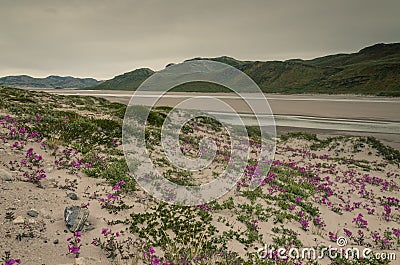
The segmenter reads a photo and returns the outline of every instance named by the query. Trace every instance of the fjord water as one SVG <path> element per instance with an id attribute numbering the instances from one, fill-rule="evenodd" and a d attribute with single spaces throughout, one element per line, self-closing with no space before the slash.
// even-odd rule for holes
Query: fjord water
<path id="1" fill-rule="evenodd" d="M 391 134 L 400 141 L 400 99 L 396 98 L 342 95 L 289 95 L 267 94 L 265 96 L 270 104 L 275 120 L 276 126 L 280 127 L 303 128 L 337 131 L 368 132 L 375 133 Z M 158 101 L 157 106 L 173 106 L 189 98 L 196 97 L 215 97 L 233 106 L 240 115 L 246 125 L 257 125 L 257 121 L 249 105 L 256 105 L 264 99 L 250 94 L 245 94 L 245 99 L 248 103 L 234 94 L 220 93 L 195 93 L 176 92 L 163 95 Z M 45 92 L 67 95 L 96 96 L 106 98 L 111 101 L 127 104 L 134 93 L 133 91 L 85 90 L 54 90 L 44 90 Z M 235 123 L 234 116 L 223 112 L 219 112 L 217 105 L 210 106 L 199 100 L 198 104 L 194 104 L 190 107 L 197 110 L 211 111 L 221 119 L 227 122 Z M 144 92 L 134 95 L 142 105 L 148 105 L 154 98 L 160 96 L 155 92 Z M 270 125 L 263 122 L 270 122 L 270 118 L 262 115 L 257 115 L 261 126 Z"/>

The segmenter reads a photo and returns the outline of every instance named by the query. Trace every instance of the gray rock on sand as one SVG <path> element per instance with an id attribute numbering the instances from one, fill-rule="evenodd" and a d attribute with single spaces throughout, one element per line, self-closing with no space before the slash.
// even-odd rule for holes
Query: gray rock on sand
<path id="1" fill-rule="evenodd" d="M 65 223 L 68 229 L 72 232 L 81 231 L 83 228 L 88 218 L 89 214 L 89 210 L 86 208 L 82 208 L 78 206 L 69 206 L 65 208 L 64 213 L 64 217 Z"/>
<path id="2" fill-rule="evenodd" d="M 36 210 L 32 209 L 28 211 L 27 210 L 27 215 L 29 215 L 31 217 L 37 217 L 38 216 L 38 212 Z"/>
<path id="3" fill-rule="evenodd" d="M 68 197 L 72 200 L 78 200 L 78 197 L 76 193 L 68 193 L 67 196 Z"/>
<path id="4" fill-rule="evenodd" d="M 14 178 L 11 173 L 3 169 L 0 169 L 0 180 L 5 181 L 13 181 L 14 179 Z"/>

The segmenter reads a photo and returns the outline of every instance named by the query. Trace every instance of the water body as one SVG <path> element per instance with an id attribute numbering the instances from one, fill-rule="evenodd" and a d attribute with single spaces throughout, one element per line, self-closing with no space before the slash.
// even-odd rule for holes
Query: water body
<path id="1" fill-rule="evenodd" d="M 322 130 L 344 134 L 344 132 L 356 132 L 360 135 L 384 135 L 383 140 L 392 141 L 400 145 L 400 98 L 359 96 L 345 95 L 289 95 L 265 94 L 274 115 L 276 126 L 282 128 L 292 128 L 299 131 L 303 129 L 314 130 Z M 200 96 L 210 96 L 221 100 L 234 107 L 246 125 L 258 125 L 253 113 L 241 98 L 234 94 L 218 93 L 212 94 L 175 92 L 166 94 L 157 102 L 157 106 L 173 106 L 189 98 Z M 134 92 L 126 91 L 71 90 L 45 90 L 46 92 L 67 95 L 95 96 L 106 98 L 111 101 L 128 104 Z M 209 106 L 200 100 L 191 106 L 194 109 L 213 111 L 219 118 L 226 122 L 235 123 L 235 117 L 218 110 L 218 106 Z M 157 92 L 142 92 L 135 95 L 140 105 L 150 105 L 157 96 Z M 261 104 L 265 99 L 249 94 L 244 94 L 245 99 L 252 105 Z M 270 125 L 271 118 L 264 112 L 257 115 L 262 125 Z"/>
<path id="2" fill-rule="evenodd" d="M 337 119 L 316 117 L 287 115 L 274 115 L 275 125 L 282 127 L 305 128 L 328 130 L 341 131 L 368 132 L 390 134 L 398 135 L 400 139 L 400 122 L 377 121 L 350 119 Z M 246 114 L 239 114 L 245 125 L 250 126 L 271 126 L 271 120 L 270 116 L 262 115 L 257 115 L 257 119 L 254 115 Z M 213 113 L 216 117 L 225 122 L 235 125 L 240 125 L 235 116 L 224 113 Z"/>

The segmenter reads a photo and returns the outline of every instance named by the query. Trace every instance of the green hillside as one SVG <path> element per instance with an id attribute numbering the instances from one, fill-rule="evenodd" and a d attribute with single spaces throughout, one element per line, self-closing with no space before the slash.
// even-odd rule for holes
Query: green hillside
<path id="1" fill-rule="evenodd" d="M 102 83 L 92 87 L 89 89 L 108 90 L 135 90 L 138 86 L 139 88 L 140 84 L 154 73 L 155 72 L 150 69 L 146 68 L 140 68 L 130 72 L 119 75 L 110 80 L 108 80 Z"/>
<path id="2" fill-rule="evenodd" d="M 86 88 L 100 83 L 101 82 L 92 78 L 77 78 L 69 76 L 64 77 L 52 75 L 45 78 L 36 78 L 26 75 L 19 75 L 17 76 L 8 76 L 0 78 L 0 85 L 16 87 L 20 87 L 21 88 L 26 87 L 49 88 Z"/>
<path id="3" fill-rule="evenodd" d="M 309 60 L 293 59 L 285 61 L 240 61 L 226 56 L 214 58 L 194 58 L 188 60 L 212 60 L 229 64 L 241 70 L 252 78 L 265 93 L 316 93 L 339 94 L 360 94 L 373 95 L 400 96 L 400 42 L 392 44 L 378 44 L 362 49 L 358 53 L 330 55 Z M 92 88 L 95 89 L 134 90 L 148 77 L 154 72 L 149 69 L 139 69 L 116 77 Z M 214 85 L 199 83 L 193 83 L 179 86 L 175 91 L 227 92 L 225 88 Z"/>

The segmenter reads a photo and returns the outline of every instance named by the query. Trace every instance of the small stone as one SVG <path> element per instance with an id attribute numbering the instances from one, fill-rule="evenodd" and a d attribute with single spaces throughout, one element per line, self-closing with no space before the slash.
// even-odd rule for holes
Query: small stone
<path id="1" fill-rule="evenodd" d="M 11 181 L 15 180 L 11 173 L 3 169 L 0 169 L 0 179 L 3 181 Z"/>
<path id="2" fill-rule="evenodd" d="M 32 210 L 27 211 L 27 215 L 31 216 L 32 217 L 37 217 L 39 213 L 35 210 L 34 209 L 30 209 Z"/>
<path id="3" fill-rule="evenodd" d="M 69 206 L 65 208 L 64 213 L 64 217 L 65 223 L 68 229 L 72 232 L 81 231 L 83 228 L 88 218 L 89 214 L 89 210 L 86 208 L 82 208 L 78 206 Z"/>
<path id="4" fill-rule="evenodd" d="M 58 244 L 59 242 L 58 238 L 57 240 L 56 238 L 53 242 L 53 244 Z"/>
<path id="5" fill-rule="evenodd" d="M 78 197 L 76 193 L 68 193 L 67 196 L 68 197 L 72 200 L 78 200 Z"/>
<path id="6" fill-rule="evenodd" d="M 24 224 L 24 222 L 25 222 L 23 217 L 22 216 L 18 216 L 13 220 L 13 224 L 15 225 Z"/>
<path id="7" fill-rule="evenodd" d="M 35 220 L 31 218 L 29 219 L 28 220 L 28 224 L 34 225 L 35 223 L 36 225 L 36 220 Z"/>

